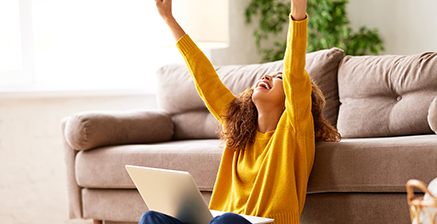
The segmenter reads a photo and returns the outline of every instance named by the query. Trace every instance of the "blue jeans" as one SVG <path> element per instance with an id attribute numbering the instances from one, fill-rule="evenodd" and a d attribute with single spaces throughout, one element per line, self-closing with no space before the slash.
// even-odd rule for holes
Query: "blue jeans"
<path id="1" fill-rule="evenodd" d="M 140 221 L 139 220 L 139 224 L 183 224 L 182 222 L 175 218 L 158 212 L 153 211 L 149 211 L 145 213 L 144 213 Z M 224 214 L 216 217 L 211 220 L 210 224 L 251 224 L 250 222 L 241 216 L 237 214 L 233 213 L 226 213 Z"/>

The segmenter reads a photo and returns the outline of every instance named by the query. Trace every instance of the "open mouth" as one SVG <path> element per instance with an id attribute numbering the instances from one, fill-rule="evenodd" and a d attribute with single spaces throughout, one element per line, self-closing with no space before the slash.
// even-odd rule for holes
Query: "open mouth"
<path id="1" fill-rule="evenodd" d="M 271 89 L 270 85 L 266 82 L 264 81 L 260 81 L 257 87 L 257 88 L 261 88 L 269 90 L 270 89 Z"/>

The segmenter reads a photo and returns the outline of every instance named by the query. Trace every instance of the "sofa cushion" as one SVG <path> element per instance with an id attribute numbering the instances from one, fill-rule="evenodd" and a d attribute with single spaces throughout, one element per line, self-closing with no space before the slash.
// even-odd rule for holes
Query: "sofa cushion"
<path id="1" fill-rule="evenodd" d="M 194 83 L 185 65 L 181 64 L 170 64 L 159 69 L 157 73 L 158 81 L 157 101 L 158 107 L 167 111 L 173 115 L 196 111 L 207 113 L 205 104 L 198 95 L 195 88 Z M 337 77 L 338 64 L 344 56 L 344 51 L 337 48 L 326 50 L 306 54 L 306 69 L 311 77 L 319 86 L 322 91 L 325 95 L 327 104 L 324 110 L 325 116 L 330 123 L 335 126 L 337 118 L 339 102 L 338 98 Z M 236 95 L 253 85 L 263 75 L 283 70 L 283 61 L 277 61 L 263 64 L 239 65 L 216 66 L 216 70 L 223 83 Z M 195 138 L 216 138 L 219 125 L 217 122 L 210 122 L 215 119 L 211 115 L 203 115 L 197 114 L 200 116 L 196 123 L 200 128 L 192 128 L 192 120 L 182 119 L 174 119 L 175 127 L 178 128 L 175 134 L 175 139 L 185 139 L 189 136 Z M 210 116 L 210 119 L 205 117 Z"/>
<path id="2" fill-rule="evenodd" d="M 330 124 L 336 127 L 337 123 L 338 113 L 340 103 L 338 93 L 338 86 L 337 73 L 340 61 L 344 58 L 344 51 L 337 48 L 333 48 L 328 50 L 323 50 L 307 54 L 305 67 L 309 74 L 309 75 L 318 86 L 324 95 L 326 102 L 325 108 L 323 110 L 324 117 L 327 119 Z"/>
<path id="3" fill-rule="evenodd" d="M 216 133 L 218 132 L 220 126 L 218 122 L 206 108 L 202 110 L 189 111 L 184 113 L 174 114 L 172 117 L 173 123 L 175 124 L 174 139 L 202 139 L 215 138 L 217 137 Z"/>
<path id="4" fill-rule="evenodd" d="M 410 179 L 418 179 L 428 183 L 437 176 L 437 135 L 433 134 L 429 135 L 422 135 L 399 137 L 344 139 L 339 143 L 325 142 L 319 142 L 316 148 L 315 161 L 310 178 L 308 186 L 308 193 L 343 192 L 406 192 L 406 182 Z"/>
<path id="5" fill-rule="evenodd" d="M 437 134 L 437 95 L 432 102 L 428 111 L 428 121 L 429 125 L 433 131 Z"/>
<path id="6" fill-rule="evenodd" d="M 427 121 L 428 109 L 433 99 L 437 94 L 437 53 L 425 53 L 416 55 L 404 56 L 389 55 L 383 56 L 346 56 L 340 64 L 338 75 L 339 95 L 341 104 L 339 112 L 337 127 L 342 136 L 347 138 L 393 136 L 432 133 Z"/>
<path id="7" fill-rule="evenodd" d="M 174 141 L 156 144 L 114 146 L 79 152 L 76 157 L 76 178 L 78 186 L 89 188 L 136 188 L 125 169 L 125 165 L 134 165 L 176 170 L 187 171 L 191 173 L 199 189 L 212 191 L 220 162 L 222 153 L 221 140 L 214 139 L 212 140 L 196 140 Z"/>
<path id="8" fill-rule="evenodd" d="M 317 142 L 316 147 L 316 154 L 315 161 L 308 185 L 308 193 L 345 192 L 406 192 L 405 184 L 410 179 L 418 179 L 428 182 L 437 176 L 437 169 L 436 156 L 437 134 L 427 135 L 402 137 L 346 139 L 339 143 L 327 142 Z M 218 139 L 210 140 L 192 140 L 176 141 L 158 144 L 136 145 L 114 146 L 79 152 L 76 158 L 76 179 L 79 187 L 106 189 L 132 189 L 136 188 L 123 167 L 128 164 L 186 171 L 190 172 L 199 188 L 203 191 L 212 191 L 220 163 L 223 143 Z"/>

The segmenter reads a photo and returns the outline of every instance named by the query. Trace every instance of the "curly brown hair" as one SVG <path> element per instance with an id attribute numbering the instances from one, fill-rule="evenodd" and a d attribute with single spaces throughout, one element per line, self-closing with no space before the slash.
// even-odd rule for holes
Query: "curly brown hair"
<path id="1" fill-rule="evenodd" d="M 227 147 L 234 149 L 234 150 L 243 149 L 249 144 L 250 145 L 254 143 L 257 127 L 258 111 L 252 100 L 252 95 L 254 91 L 254 87 L 247 89 L 241 93 L 229 104 L 227 114 L 222 117 L 223 123 L 222 129 L 220 133 L 220 138 L 226 142 Z M 341 140 L 341 136 L 337 130 L 324 118 L 322 111 L 326 103 L 323 94 L 316 84 L 311 79 L 312 88 L 312 92 L 311 96 L 312 100 L 312 113 L 314 122 L 315 136 L 315 141 L 322 141 L 337 142 Z"/>

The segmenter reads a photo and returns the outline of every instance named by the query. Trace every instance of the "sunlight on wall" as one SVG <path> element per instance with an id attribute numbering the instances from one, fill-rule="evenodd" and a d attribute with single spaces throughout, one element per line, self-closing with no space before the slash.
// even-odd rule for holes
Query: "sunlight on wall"
<path id="1" fill-rule="evenodd" d="M 176 48 L 163 48 L 162 45 L 174 44 L 171 34 L 165 24 L 159 16 L 153 1 L 134 0 L 33 0 L 33 27 L 35 43 L 35 83 L 44 86 L 54 86 L 82 88 L 100 87 L 105 88 L 146 88 L 154 90 L 156 70 L 163 65 L 174 62 L 183 63 L 182 58 Z"/>
<path id="2" fill-rule="evenodd" d="M 12 0 L 6 0 L 4 1 L 0 1 L 0 29 L 1 33 L 0 38 L 0 72 L 8 72 L 15 71 L 19 70 L 21 65 L 20 54 L 21 50 L 20 45 L 21 40 L 20 33 L 20 21 L 19 8 L 18 1 Z"/>

